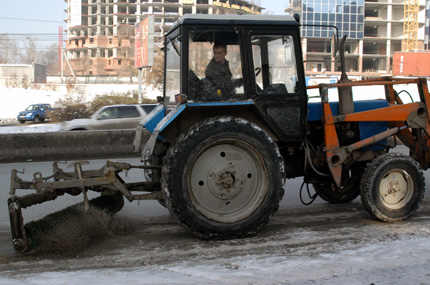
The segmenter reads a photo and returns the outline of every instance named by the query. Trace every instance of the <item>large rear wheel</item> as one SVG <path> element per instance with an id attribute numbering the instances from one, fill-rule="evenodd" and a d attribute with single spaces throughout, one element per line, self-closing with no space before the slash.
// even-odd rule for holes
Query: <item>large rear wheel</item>
<path id="1" fill-rule="evenodd" d="M 283 190 L 282 186 L 284 177 L 283 161 L 277 146 L 263 130 L 245 120 L 231 117 L 221 117 L 206 120 L 191 127 L 188 132 L 181 135 L 169 149 L 163 164 L 162 175 L 162 188 L 165 193 L 167 206 L 173 216 L 187 229 L 199 237 L 223 239 L 242 237 L 257 232 L 262 226 L 266 224 L 278 208 L 283 195 Z"/>
<path id="2" fill-rule="evenodd" d="M 162 165 L 162 161 L 164 156 L 165 156 L 167 148 L 167 144 L 165 144 L 159 141 L 157 141 L 154 148 L 153 152 L 151 156 L 147 158 L 145 156 L 144 164 L 147 166 L 151 165 L 155 166 Z M 144 173 L 145 179 L 148 182 L 159 182 L 161 179 L 161 169 L 154 168 L 152 169 L 143 169 Z M 164 207 L 166 207 L 166 203 L 165 199 L 161 199 L 157 201 Z"/>
<path id="3" fill-rule="evenodd" d="M 360 188 L 360 193 L 363 204 L 368 212 L 374 217 L 382 221 L 394 222 L 406 219 L 418 209 L 424 197 L 425 187 L 424 176 L 417 162 L 408 156 L 397 153 L 390 153 L 381 156 L 373 160 L 367 167 L 362 177 Z"/>

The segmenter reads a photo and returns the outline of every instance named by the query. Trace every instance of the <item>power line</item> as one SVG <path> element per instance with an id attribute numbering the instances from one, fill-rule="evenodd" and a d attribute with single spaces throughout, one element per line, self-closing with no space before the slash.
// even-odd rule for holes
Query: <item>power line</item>
<path id="1" fill-rule="evenodd" d="M 4 35 L 21 36 L 26 36 L 41 35 L 54 36 L 59 34 L 57 33 L 0 33 L 0 36 Z"/>
<path id="2" fill-rule="evenodd" d="M 52 42 L 57 41 L 58 37 L 58 33 L 0 33 L 0 42 L 4 40 L 20 41 L 24 41 L 29 39 L 34 42 Z"/>
<path id="3" fill-rule="evenodd" d="M 36 42 L 42 42 L 46 41 L 50 42 L 51 41 L 55 41 L 58 37 L 56 38 L 43 38 L 31 39 L 31 41 Z M 23 37 L 19 38 L 9 38 L 9 40 L 18 41 L 23 40 L 27 40 L 27 38 L 26 37 Z M 0 39 L 1 42 L 3 40 L 1 39 Z"/>
<path id="4" fill-rule="evenodd" d="M 43 22 L 60 23 L 64 23 L 63 21 L 47 20 L 36 19 L 22 18 L 3 17 L 0 17 L 0 19 L 14 20 L 25 21 L 39 22 Z"/>
<path id="5" fill-rule="evenodd" d="M 57 47 L 53 48 L 46 47 L 42 47 L 40 48 L 36 47 L 36 50 L 40 51 L 44 51 L 57 50 Z M 31 50 L 31 48 L 27 48 L 26 48 L 17 47 L 13 49 L 17 50 Z M 0 50 L 8 50 L 8 48 L 4 47 L 0 47 Z"/>

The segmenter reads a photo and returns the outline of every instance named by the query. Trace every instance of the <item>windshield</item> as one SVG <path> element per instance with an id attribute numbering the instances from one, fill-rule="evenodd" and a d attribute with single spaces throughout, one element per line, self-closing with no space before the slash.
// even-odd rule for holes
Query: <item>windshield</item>
<path id="1" fill-rule="evenodd" d="M 39 110 L 39 106 L 37 105 L 30 105 L 26 110 L 30 111 Z"/>
<path id="2" fill-rule="evenodd" d="M 232 29 L 196 29 L 194 28 L 189 30 L 189 54 L 188 87 L 188 95 L 191 100 L 220 100 L 244 97 L 243 80 L 238 33 Z"/>

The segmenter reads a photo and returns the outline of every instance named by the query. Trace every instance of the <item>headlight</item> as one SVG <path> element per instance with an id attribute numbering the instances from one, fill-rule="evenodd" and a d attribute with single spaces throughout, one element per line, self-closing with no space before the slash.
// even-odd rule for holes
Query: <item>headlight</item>
<path id="1" fill-rule="evenodd" d="M 33 113 L 29 113 L 25 116 L 31 116 L 32 114 Z"/>

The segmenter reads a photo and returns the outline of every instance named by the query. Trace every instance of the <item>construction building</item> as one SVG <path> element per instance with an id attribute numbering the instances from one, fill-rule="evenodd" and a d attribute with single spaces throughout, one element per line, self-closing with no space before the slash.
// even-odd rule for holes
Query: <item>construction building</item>
<path id="1" fill-rule="evenodd" d="M 429 44 L 425 42 L 426 5 L 425 0 L 290 0 L 290 6 L 287 10 L 291 15 L 299 13 L 302 24 L 302 45 L 307 75 L 338 75 L 340 70 L 340 62 L 334 62 L 331 53 L 331 39 L 334 29 L 319 27 L 311 25 L 333 25 L 338 28 L 340 37 L 347 35 L 345 49 L 346 67 L 348 74 L 360 76 L 378 76 L 392 74 L 393 52 L 411 50 L 407 45 L 412 46 L 416 49 L 421 50 Z"/>
<path id="2" fill-rule="evenodd" d="M 76 75 L 90 75 L 133 76 L 136 71 L 133 63 L 134 59 L 134 26 L 147 15 L 154 15 L 154 26 L 155 40 L 161 41 L 162 37 L 171 27 L 178 18 L 187 13 L 198 14 L 261 14 L 262 8 L 247 1 L 240 0 L 119 0 L 64 0 L 68 4 L 66 11 L 68 15 L 67 21 L 68 25 L 67 34 L 66 52 L 71 68 Z"/>

